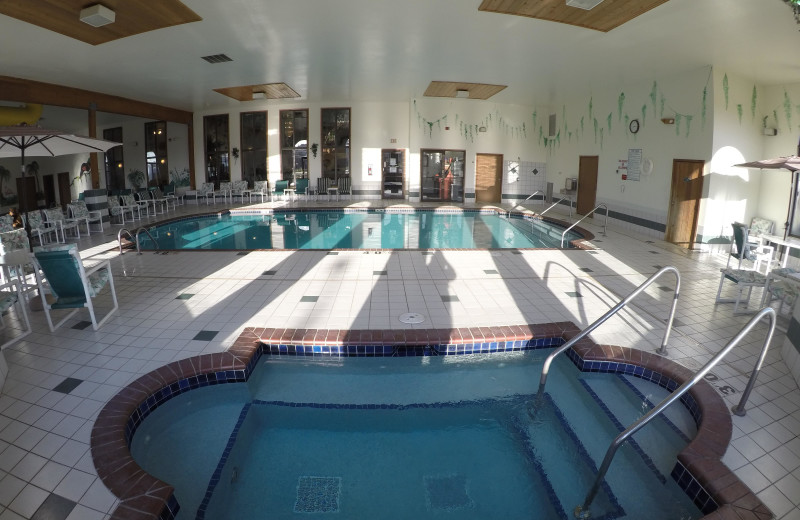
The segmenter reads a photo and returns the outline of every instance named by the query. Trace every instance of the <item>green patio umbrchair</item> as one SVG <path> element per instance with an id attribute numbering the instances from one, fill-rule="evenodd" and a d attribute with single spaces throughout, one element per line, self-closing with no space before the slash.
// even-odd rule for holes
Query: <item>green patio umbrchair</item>
<path id="1" fill-rule="evenodd" d="M 118 308 L 118 304 L 109 261 L 105 260 L 87 270 L 85 269 L 79 256 L 76 243 L 46 248 L 40 247 L 34 248 L 34 257 L 36 264 L 46 279 L 49 290 L 56 299 L 52 304 L 48 302 L 42 280 L 42 276 L 38 277 L 39 290 L 50 330 L 53 331 L 60 326 L 80 309 L 86 307 L 89 311 L 93 328 L 96 331 Z M 92 300 L 102 290 L 106 283 L 110 286 L 113 307 L 101 321 L 97 321 Z M 51 309 L 73 309 L 67 316 L 54 325 L 50 313 Z"/>

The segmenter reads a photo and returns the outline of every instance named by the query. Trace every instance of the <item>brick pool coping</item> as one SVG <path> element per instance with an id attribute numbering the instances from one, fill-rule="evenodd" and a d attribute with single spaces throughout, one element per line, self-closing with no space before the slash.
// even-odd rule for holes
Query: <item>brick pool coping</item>
<path id="1" fill-rule="evenodd" d="M 551 324 L 447 329 L 357 330 L 246 328 L 226 352 L 197 356 L 170 363 L 141 377 L 122 390 L 106 404 L 97 417 L 91 435 L 91 453 L 100 479 L 120 501 L 111 519 L 171 519 L 176 505 L 172 486 L 149 474 L 136 463 L 129 450 L 130 424 L 144 403 L 171 386 L 175 388 L 190 379 L 215 374 L 229 374 L 229 380 L 234 381 L 251 368 L 262 346 L 281 345 L 326 346 L 393 346 L 422 347 L 433 345 L 467 345 L 525 341 L 559 337 L 567 341 L 579 333 L 579 328 L 569 321 Z M 698 421 L 696 437 L 679 453 L 674 476 L 678 466 L 687 478 L 718 505 L 717 510 L 705 516 L 704 520 L 772 519 L 771 511 L 721 461 L 732 436 L 732 419 L 725 402 L 709 383 L 701 381 L 687 393 L 697 406 L 693 413 Z M 611 345 L 599 345 L 585 337 L 573 346 L 571 357 L 586 365 L 586 369 L 604 371 L 607 363 L 627 367 L 640 367 L 658 379 L 668 380 L 672 386 L 681 384 L 693 376 L 692 371 L 670 360 L 649 352 Z"/>

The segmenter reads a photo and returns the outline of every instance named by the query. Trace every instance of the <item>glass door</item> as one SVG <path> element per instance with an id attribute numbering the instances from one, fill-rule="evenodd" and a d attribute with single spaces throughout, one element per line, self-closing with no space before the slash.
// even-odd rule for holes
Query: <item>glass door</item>
<path id="1" fill-rule="evenodd" d="M 421 152 L 421 201 L 444 201 L 463 202 L 464 192 L 465 151 L 453 150 L 423 150 Z"/>
<path id="2" fill-rule="evenodd" d="M 404 199 L 404 180 L 404 166 L 405 150 L 382 149 L 382 199 Z"/>

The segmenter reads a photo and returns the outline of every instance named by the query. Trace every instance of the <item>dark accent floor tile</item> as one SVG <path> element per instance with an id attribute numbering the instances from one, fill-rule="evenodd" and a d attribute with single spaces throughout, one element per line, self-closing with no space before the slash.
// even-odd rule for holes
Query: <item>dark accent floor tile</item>
<path id="1" fill-rule="evenodd" d="M 264 271 L 262 274 L 262 276 L 272 276 L 276 274 L 278 272 L 273 270 L 267 270 L 269 271 Z"/>
<path id="2" fill-rule="evenodd" d="M 673 321 L 673 327 L 680 327 L 688 325 L 677 318 L 674 318 Z M 666 323 L 668 320 L 668 318 L 665 318 L 663 321 Z"/>
<path id="3" fill-rule="evenodd" d="M 567 295 L 571 297 L 579 298 L 583 296 L 578 292 L 573 292 L 569 291 L 571 292 L 566 292 Z"/>
<path id="4" fill-rule="evenodd" d="M 187 300 L 194 296 L 194 294 L 190 293 L 181 293 L 183 294 L 179 294 L 175 299 L 183 300 Z"/>
<path id="5" fill-rule="evenodd" d="M 513 250 L 512 249 L 511 254 L 519 255 L 522 255 L 523 253 L 522 251 Z"/>
<path id="6" fill-rule="evenodd" d="M 301 297 L 300 302 L 317 302 L 319 297 L 320 296 L 315 296 L 307 295 Z"/>
<path id="7" fill-rule="evenodd" d="M 600 243 L 604 242 L 601 240 L 592 240 L 595 242 Z"/>
<path id="8" fill-rule="evenodd" d="M 195 340 L 204 341 L 209 341 L 213 340 L 216 335 L 217 335 L 219 331 L 201 330 L 203 331 L 198 332 L 194 338 L 191 339 Z"/>
<path id="9" fill-rule="evenodd" d="M 237 256 L 245 256 L 249 254 L 249 251 L 245 251 L 237 253 Z"/>
<path id="10" fill-rule="evenodd" d="M 591 269 L 589 268 L 579 268 L 580 271 L 587 272 L 595 272 Z"/>
<path id="11" fill-rule="evenodd" d="M 327 255 L 339 255 L 339 252 L 331 251 L 330 251 L 325 254 Z"/>
<path id="12" fill-rule="evenodd" d="M 661 254 L 659 253 L 661 252 L 657 251 L 650 250 L 649 252 L 652 254 Z"/>
<path id="13" fill-rule="evenodd" d="M 425 256 L 429 256 L 435 254 L 432 252 L 428 251 L 425 251 L 421 252 L 421 255 Z"/>
<path id="14" fill-rule="evenodd" d="M 497 270 L 489 269 L 483 271 L 485 272 L 483 273 L 488 274 L 499 274 Z"/>
<path id="15" fill-rule="evenodd" d="M 650 240 L 644 242 L 650 244 L 656 243 L 653 241 L 648 241 Z"/>
<path id="16" fill-rule="evenodd" d="M 382 275 L 388 275 L 388 271 L 385 270 L 381 271 L 379 270 L 375 270 L 377 271 L 373 271 L 373 275 L 379 276 Z"/>
<path id="17" fill-rule="evenodd" d="M 595 255 L 600 253 L 597 251 L 587 251 L 588 255 L 589 254 Z"/>
<path id="18" fill-rule="evenodd" d="M 654 265 L 652 266 L 656 269 L 660 269 L 664 266 L 658 265 Z"/>
<path id="19" fill-rule="evenodd" d="M 441 298 L 443 302 L 458 302 L 460 301 L 458 297 L 454 295 L 441 295 Z"/>
<path id="20" fill-rule="evenodd" d="M 65 379 L 55 387 L 54 386 L 53 391 L 68 394 L 84 381 L 80 379 L 72 378 L 69 377 Z"/>
<path id="21" fill-rule="evenodd" d="M 662 291 L 673 291 L 674 289 L 673 287 L 665 286 L 658 286 L 658 289 Z"/>
<path id="22" fill-rule="evenodd" d="M 83 330 L 92 325 L 91 321 L 87 321 L 83 320 L 85 321 L 80 321 L 71 327 L 72 329 L 79 330 Z"/>
<path id="23" fill-rule="evenodd" d="M 74 502 L 52 492 L 44 501 L 33 515 L 30 520 L 63 520 L 67 518 L 77 504 Z"/>

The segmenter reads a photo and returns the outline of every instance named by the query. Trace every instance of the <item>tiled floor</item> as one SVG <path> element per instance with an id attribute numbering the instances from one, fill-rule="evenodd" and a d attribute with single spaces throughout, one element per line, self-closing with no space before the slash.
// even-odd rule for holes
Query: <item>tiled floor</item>
<path id="1" fill-rule="evenodd" d="M 119 256 L 114 247 L 119 225 L 80 241 L 84 261 L 111 258 L 121 308 L 99 331 L 78 327 L 89 315 L 82 311 L 54 334 L 49 333 L 42 311 L 30 311 L 35 333 L 4 351 L 10 370 L 0 398 L 0 520 L 16 519 L 63 518 L 87 520 L 107 518 L 116 501 L 97 478 L 88 447 L 93 420 L 109 398 L 134 379 L 172 360 L 226 349 L 245 326 L 336 329 L 435 328 L 570 321 L 585 327 L 663 266 L 676 265 L 682 276 L 676 326 L 669 339 L 670 358 L 696 369 L 729 341 L 748 320 L 748 316 L 731 316 L 731 304 L 714 304 L 723 254 L 686 252 L 669 244 L 613 227 L 605 237 L 591 224 L 586 227 L 598 234 L 598 253 L 553 250 L 514 252 L 481 251 L 389 252 L 340 251 L 337 256 L 318 252 L 189 252 Z M 733 440 L 723 460 L 781 519 L 800 520 L 800 390 L 779 355 L 785 334 L 779 330 L 751 397 L 747 417 L 734 417 Z M 592 334 L 594 341 L 650 350 L 660 345 L 671 300 L 674 277 L 668 273 L 623 311 Z M 711 382 L 731 405 L 737 402 L 763 343 L 765 327 L 760 325 L 712 373 Z M 403 324 L 398 316 L 411 312 L 425 317 L 421 324 Z M 212 207 L 180 206 L 178 213 L 205 211 Z"/>

